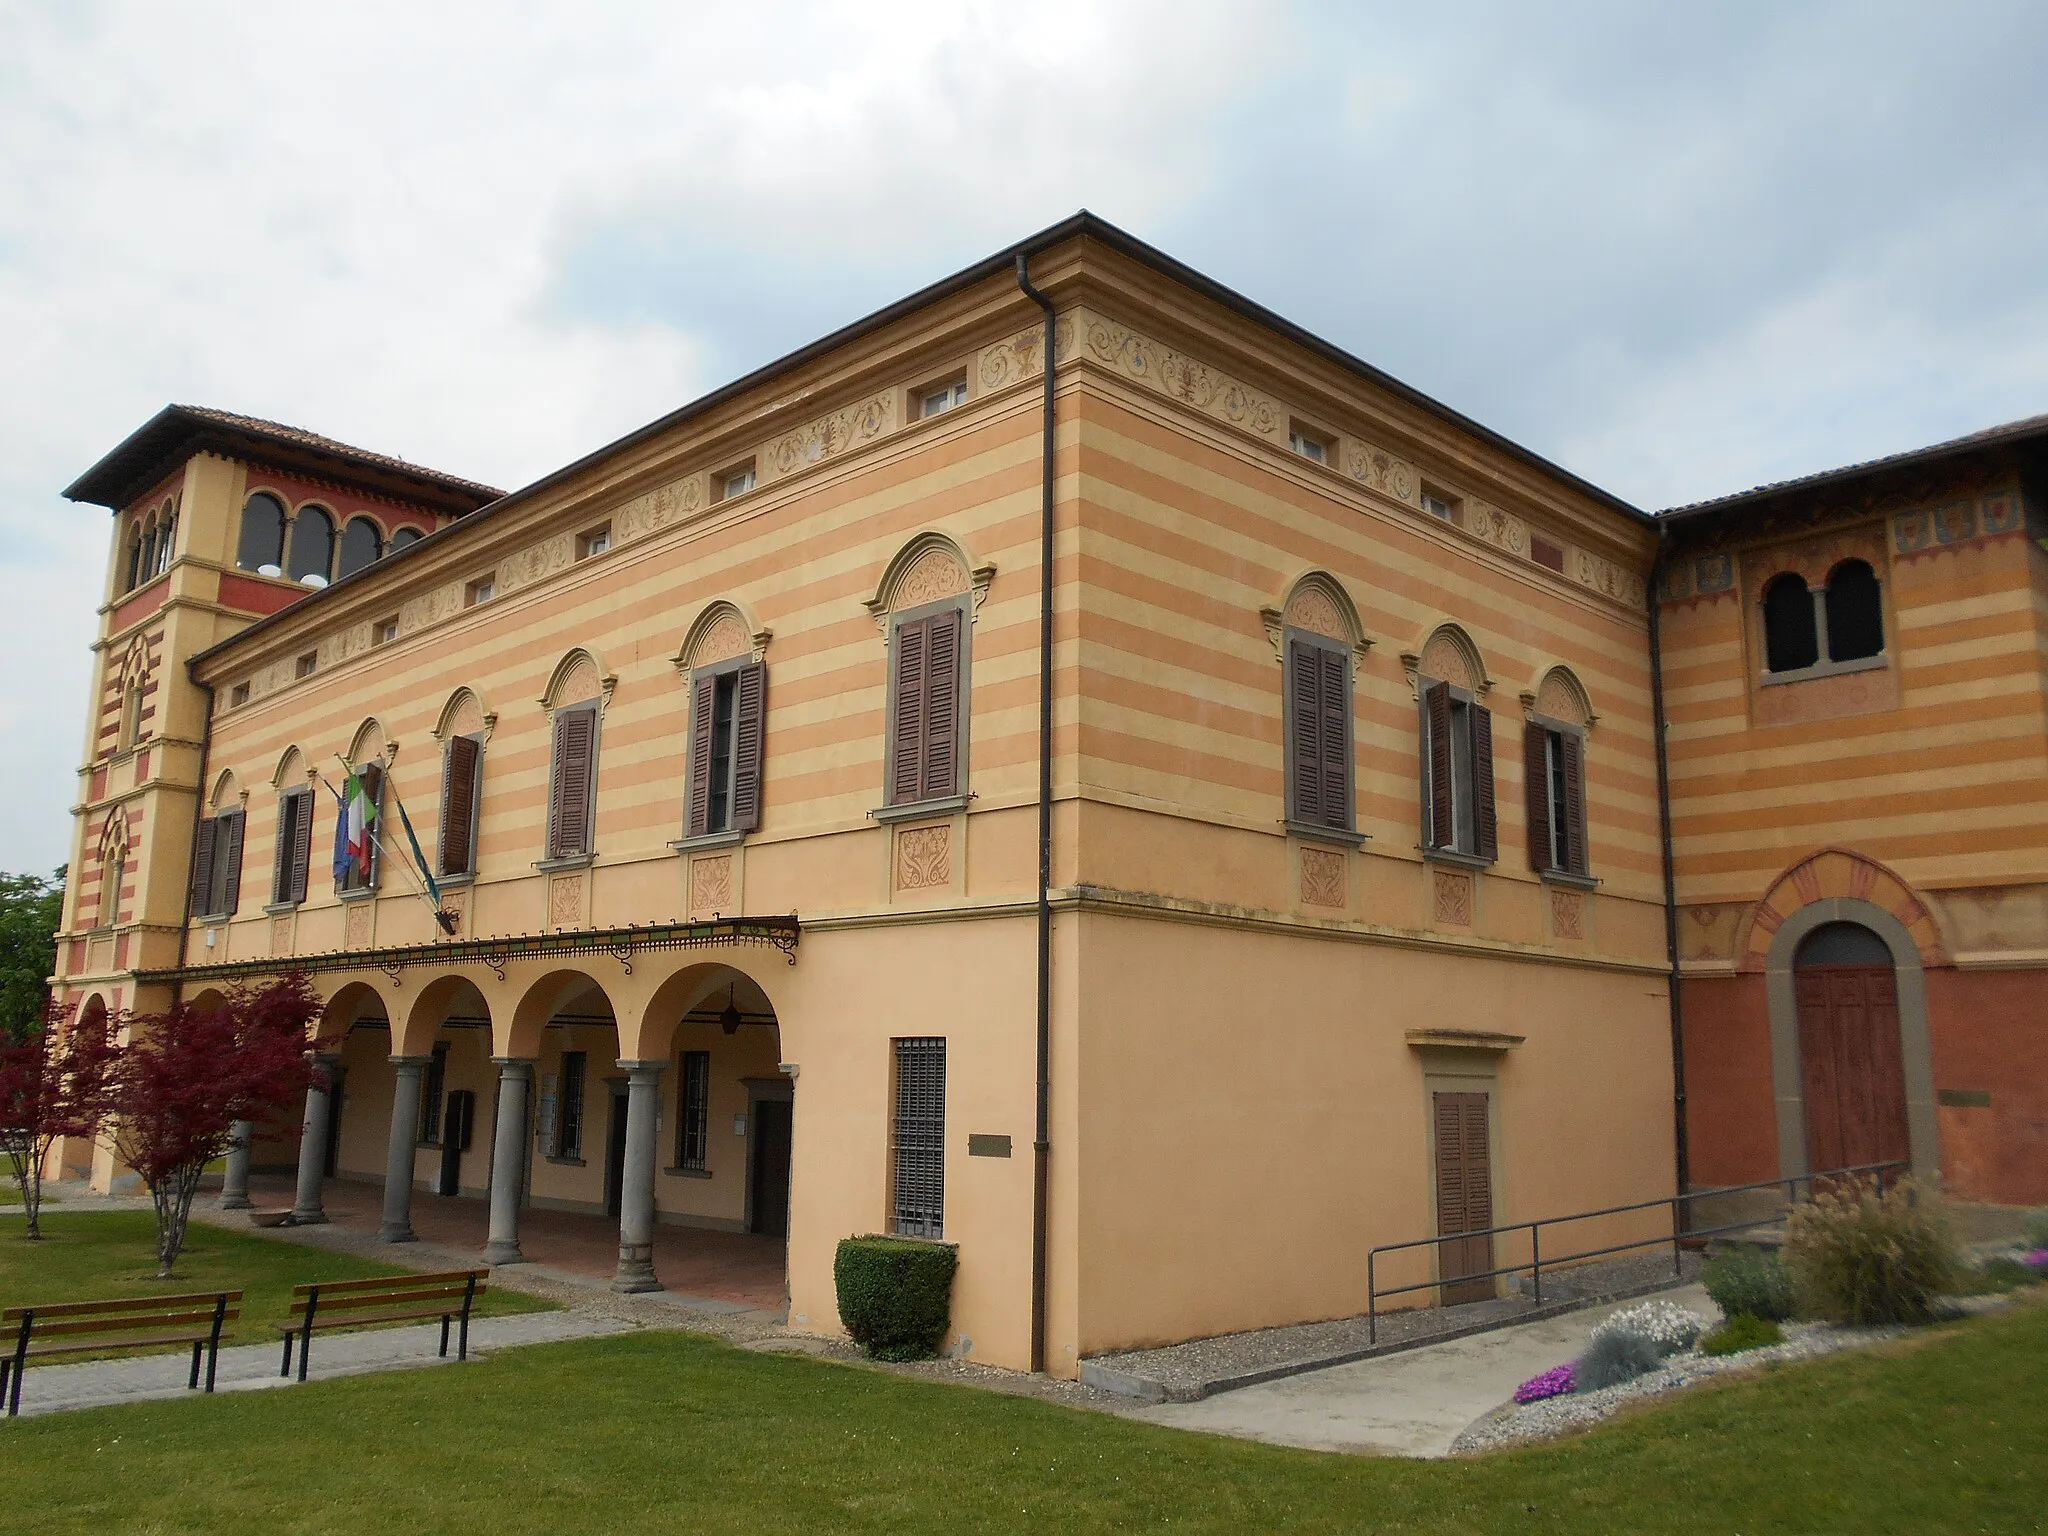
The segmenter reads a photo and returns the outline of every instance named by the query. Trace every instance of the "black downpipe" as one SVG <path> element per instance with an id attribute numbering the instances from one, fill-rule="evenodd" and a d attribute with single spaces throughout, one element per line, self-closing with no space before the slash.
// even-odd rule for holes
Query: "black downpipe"
<path id="1" fill-rule="evenodd" d="M 1662 677 L 1660 598 L 1666 560 L 1665 529 L 1660 523 L 1658 555 L 1653 565 L 1648 593 L 1648 621 L 1653 719 L 1663 877 L 1672 1065 L 1676 1193 L 1684 1195 L 1690 1188 L 1690 1171 L 1680 966 L 1666 717 Z M 1681 1225 L 1690 1226 L 1690 1204 L 1681 1202 Z"/>
<path id="2" fill-rule="evenodd" d="M 206 695 L 199 755 L 192 828 L 185 881 L 184 919 L 180 927 L 178 967 L 181 974 L 188 961 L 190 925 L 195 914 L 192 909 L 192 873 L 196 868 L 197 850 L 207 797 L 206 781 L 209 767 L 212 716 L 214 712 L 215 689 L 194 679 L 194 685 Z M 182 975 L 172 983 L 172 1005 L 174 1009 L 182 1000 L 183 984 Z"/>
<path id="3" fill-rule="evenodd" d="M 1051 300 L 1029 282 L 1027 253 L 1018 252 L 1015 269 L 1018 286 L 1043 311 L 1043 419 L 1042 436 L 1038 848 L 1036 963 L 1036 1056 L 1032 1276 L 1031 1371 L 1046 1371 L 1046 1288 L 1048 1209 L 1051 911 L 1049 899 L 1052 841 L 1054 532 L 1056 400 L 1055 357 L 1056 310 Z"/>

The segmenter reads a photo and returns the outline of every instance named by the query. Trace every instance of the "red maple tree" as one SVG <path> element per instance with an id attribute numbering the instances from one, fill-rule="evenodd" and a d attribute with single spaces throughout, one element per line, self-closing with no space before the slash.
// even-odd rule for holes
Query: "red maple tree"
<path id="1" fill-rule="evenodd" d="M 4 1151 L 22 1195 L 28 1241 L 39 1241 L 43 1170 L 56 1139 L 72 1136 L 90 1136 L 101 1118 L 112 1047 L 104 1015 L 65 1027 L 69 1010 L 47 1001 L 40 1023 L 18 1038 L 0 1031 L 0 1151 Z"/>
<path id="2" fill-rule="evenodd" d="M 202 1009 L 183 1003 L 161 1013 L 129 1018 L 129 1042 L 114 1055 L 105 1102 L 107 1134 L 118 1156 L 143 1180 L 151 1195 L 157 1221 L 159 1279 L 168 1279 L 184 1243 L 190 1210 L 207 1166 L 236 1147 L 236 1123 L 277 1124 L 291 1117 L 311 1079 L 310 1030 L 324 1007 L 304 975 L 295 973 L 260 988 L 238 987 L 220 1005 Z"/>

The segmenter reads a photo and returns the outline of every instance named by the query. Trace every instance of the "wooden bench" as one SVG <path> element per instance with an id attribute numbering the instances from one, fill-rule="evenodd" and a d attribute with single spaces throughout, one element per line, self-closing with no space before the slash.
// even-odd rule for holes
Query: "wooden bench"
<path id="1" fill-rule="evenodd" d="M 441 1326 L 439 1356 L 447 1356 L 451 1325 L 459 1327 L 458 1359 L 466 1359 L 469 1324 L 475 1299 L 486 1291 L 487 1269 L 468 1270 L 300 1285 L 294 1288 L 288 1321 L 277 1325 L 285 1341 L 280 1376 L 290 1376 L 295 1339 L 298 1346 L 298 1381 L 306 1381 L 311 1335 L 318 1330 L 365 1327 L 378 1324 L 439 1319 Z"/>
<path id="2" fill-rule="evenodd" d="M 239 1318 L 243 1291 L 231 1291 L 16 1307 L 0 1311 L 0 1337 L 11 1331 L 11 1342 L 0 1362 L 0 1397 L 6 1400 L 8 1417 L 18 1416 L 25 1365 L 32 1359 L 133 1348 L 190 1345 L 191 1361 L 188 1390 L 199 1387 L 202 1356 L 205 1362 L 205 1391 L 214 1392 L 219 1342 L 224 1325 Z"/>

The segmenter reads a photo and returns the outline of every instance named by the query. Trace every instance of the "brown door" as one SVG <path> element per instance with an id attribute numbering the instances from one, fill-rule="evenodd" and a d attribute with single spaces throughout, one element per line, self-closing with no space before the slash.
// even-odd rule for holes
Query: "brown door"
<path id="1" fill-rule="evenodd" d="M 1809 1168 L 1814 1172 L 1907 1159 L 1909 1152 L 1895 973 L 1891 966 L 1813 965 L 1795 971 L 1804 1107 Z"/>
<path id="2" fill-rule="evenodd" d="M 788 1102 L 758 1099 L 752 1107 L 754 1143 L 751 1231 L 776 1237 L 787 1237 L 792 1140 L 793 1106 Z"/>
<path id="3" fill-rule="evenodd" d="M 1494 1225 L 1491 1197 L 1488 1095 L 1484 1093 L 1438 1093 L 1433 1094 L 1435 1128 L 1438 1225 L 1440 1238 L 1438 1264 L 1443 1306 L 1495 1298 L 1495 1279 L 1488 1277 L 1448 1284 L 1461 1276 L 1480 1274 L 1493 1268 L 1491 1236 L 1457 1236 L 1464 1233 L 1483 1232 Z"/>

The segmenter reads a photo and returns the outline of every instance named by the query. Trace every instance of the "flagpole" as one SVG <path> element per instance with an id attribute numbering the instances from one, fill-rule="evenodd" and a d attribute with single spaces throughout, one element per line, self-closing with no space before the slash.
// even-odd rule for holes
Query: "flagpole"
<path id="1" fill-rule="evenodd" d="M 398 863 L 412 881 L 417 896 L 427 903 L 438 925 L 445 932 L 451 931 L 443 918 L 439 902 L 429 895 L 419 876 L 404 859 L 399 859 Z M 383 861 L 388 863 L 392 857 L 375 828 L 375 814 L 365 822 L 364 832 L 376 847 Z M 337 752 L 336 757 L 345 769 L 349 781 L 356 782 L 355 769 Z M 330 791 L 335 797 L 344 817 L 347 813 L 347 799 L 330 785 Z M 397 793 L 394 786 L 394 799 Z"/>

